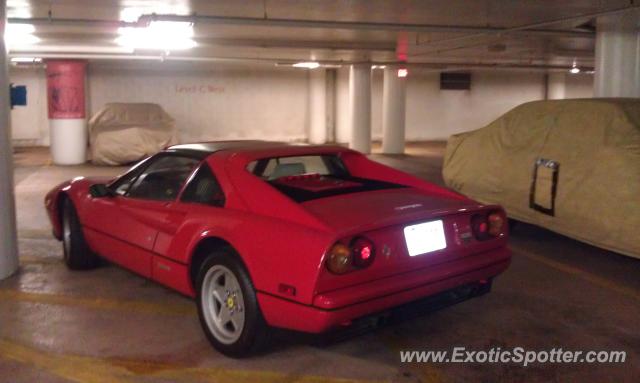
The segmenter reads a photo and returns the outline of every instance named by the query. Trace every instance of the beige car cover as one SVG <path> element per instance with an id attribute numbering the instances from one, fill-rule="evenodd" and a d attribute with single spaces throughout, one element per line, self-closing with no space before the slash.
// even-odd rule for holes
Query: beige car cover
<path id="1" fill-rule="evenodd" d="M 108 103 L 89 120 L 89 131 L 92 163 L 102 165 L 120 165 L 134 162 L 157 152 L 167 146 L 177 143 L 177 131 L 172 117 L 164 111 L 160 105 L 149 103 Z"/>
<path id="2" fill-rule="evenodd" d="M 567 236 L 607 249 L 640 259 L 640 141 L 640 99 L 622 99 L 584 99 L 531 102 L 518 106 L 484 128 L 450 137 L 445 154 L 443 176 L 448 186 L 480 202 L 501 204 L 512 218 L 544 227 Z"/>

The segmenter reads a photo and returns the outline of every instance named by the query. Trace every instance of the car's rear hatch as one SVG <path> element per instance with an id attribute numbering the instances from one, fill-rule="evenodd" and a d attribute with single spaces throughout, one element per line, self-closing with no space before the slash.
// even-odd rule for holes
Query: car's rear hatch
<path id="1" fill-rule="evenodd" d="M 423 191 L 412 188 L 402 188 L 349 194 L 309 201 L 301 204 L 306 210 L 337 231 L 337 239 L 348 244 L 351 239 L 358 236 L 364 236 L 373 242 L 375 250 L 375 260 L 368 268 L 341 275 L 334 275 L 327 272 L 323 273 L 318 284 L 318 292 L 323 292 L 417 270 L 460 260 L 504 245 L 506 237 L 479 241 L 472 235 L 471 218 L 474 214 L 482 214 L 499 208 L 494 206 L 483 206 L 471 200 L 446 198 L 441 196 L 433 196 Z M 417 224 L 442 221 L 442 228 L 446 245 L 441 249 L 413 255 L 409 254 L 404 228 Z"/>

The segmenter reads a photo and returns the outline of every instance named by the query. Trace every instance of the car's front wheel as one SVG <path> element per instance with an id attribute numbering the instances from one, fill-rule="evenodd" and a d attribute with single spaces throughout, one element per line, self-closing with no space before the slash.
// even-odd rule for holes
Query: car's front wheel
<path id="1" fill-rule="evenodd" d="M 259 351 L 265 344 L 268 338 L 269 329 L 262 316 L 253 285 L 243 264 L 237 259 L 235 255 L 227 252 L 213 252 L 204 262 L 200 269 L 197 278 L 198 295 L 197 300 L 200 322 L 207 337 L 214 347 L 223 354 L 233 357 L 244 357 Z"/>
<path id="2" fill-rule="evenodd" d="M 97 256 L 91 250 L 85 240 L 81 225 L 75 208 L 71 200 L 66 198 L 63 207 L 62 225 L 63 235 L 63 246 L 64 260 L 67 267 L 73 270 L 84 270 L 93 268 L 97 266 L 99 261 Z"/>

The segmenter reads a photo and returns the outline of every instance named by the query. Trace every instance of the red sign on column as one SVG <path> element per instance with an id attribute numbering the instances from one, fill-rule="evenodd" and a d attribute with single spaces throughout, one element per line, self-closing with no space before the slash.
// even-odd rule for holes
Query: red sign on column
<path id="1" fill-rule="evenodd" d="M 85 87 L 84 83 L 85 77 L 86 62 L 82 61 L 66 60 L 54 60 L 46 62 L 46 68 L 48 99 L 48 114 L 50 119 L 76 119 L 85 118 Z"/>

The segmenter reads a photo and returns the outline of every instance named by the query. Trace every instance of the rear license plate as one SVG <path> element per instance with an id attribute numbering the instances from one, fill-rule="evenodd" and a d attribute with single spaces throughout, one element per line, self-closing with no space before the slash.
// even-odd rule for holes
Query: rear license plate
<path id="1" fill-rule="evenodd" d="M 443 224 L 443 220 L 438 220 L 429 222 L 408 226 L 404 228 L 404 235 L 408 251 L 410 256 L 415 256 L 439 250 L 446 248 L 446 242 Z"/>

